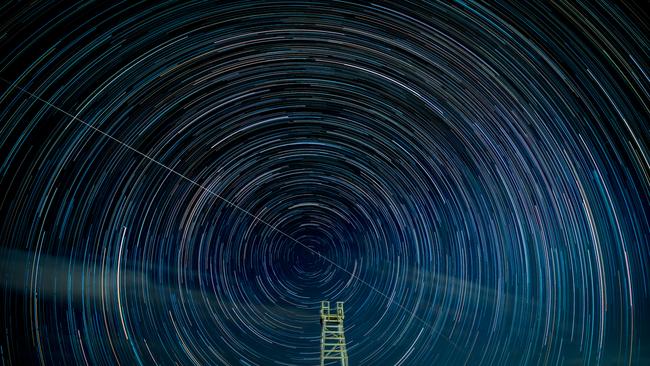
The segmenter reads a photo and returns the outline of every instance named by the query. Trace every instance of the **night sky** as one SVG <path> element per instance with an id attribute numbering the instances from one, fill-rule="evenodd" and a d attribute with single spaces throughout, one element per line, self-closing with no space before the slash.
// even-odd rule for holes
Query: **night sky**
<path id="1" fill-rule="evenodd" d="M 349 365 L 650 365 L 650 18 L 639 5 L 604 2 L 383 2 L 242 0 L 230 2 L 2 2 L 0 14 L 0 365 L 316 365 L 320 355 L 320 300 L 345 301 Z"/>

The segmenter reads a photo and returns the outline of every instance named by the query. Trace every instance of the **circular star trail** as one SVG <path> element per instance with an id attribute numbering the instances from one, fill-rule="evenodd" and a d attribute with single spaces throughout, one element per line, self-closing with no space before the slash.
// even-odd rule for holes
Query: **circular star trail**
<path id="1" fill-rule="evenodd" d="M 650 99 L 648 17 L 640 8 L 624 4 L 559 2 L 554 4 L 304 1 L 246 1 L 231 2 L 97 3 L 9 3 L 1 6 L 0 52 L 0 246 L 2 324 L 0 355 L 4 364 L 85 365 L 316 365 L 320 356 L 319 301 L 345 301 L 347 343 L 351 365 L 436 365 L 647 364 L 650 360 L 650 204 Z"/>

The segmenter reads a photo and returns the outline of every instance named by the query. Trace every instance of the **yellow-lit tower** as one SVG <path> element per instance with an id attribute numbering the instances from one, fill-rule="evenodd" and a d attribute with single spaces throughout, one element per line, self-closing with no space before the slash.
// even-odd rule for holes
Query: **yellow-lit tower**
<path id="1" fill-rule="evenodd" d="M 321 323 L 322 327 L 321 346 L 321 366 L 326 365 L 329 361 L 336 360 L 340 360 L 342 366 L 348 366 L 348 358 L 344 330 L 344 315 L 343 302 L 336 302 L 336 309 L 330 309 L 330 305 L 329 301 L 321 301 Z"/>

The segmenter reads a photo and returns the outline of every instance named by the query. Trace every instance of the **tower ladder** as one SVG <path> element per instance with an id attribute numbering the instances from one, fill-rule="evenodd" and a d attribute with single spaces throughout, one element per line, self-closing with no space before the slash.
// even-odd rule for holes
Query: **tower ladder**
<path id="1" fill-rule="evenodd" d="M 325 366 L 329 361 L 336 360 L 340 360 L 342 366 L 348 366 L 348 358 L 344 330 L 344 317 L 343 302 L 336 302 L 336 309 L 330 309 L 330 301 L 321 301 L 321 323 L 322 327 L 321 346 L 321 366 Z"/>

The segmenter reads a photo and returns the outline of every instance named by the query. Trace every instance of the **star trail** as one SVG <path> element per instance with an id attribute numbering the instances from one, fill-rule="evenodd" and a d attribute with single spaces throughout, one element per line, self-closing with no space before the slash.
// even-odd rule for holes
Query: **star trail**
<path id="1" fill-rule="evenodd" d="M 0 6 L 0 357 L 3 365 L 310 365 L 320 364 L 320 300 L 345 301 L 346 342 L 351 365 L 650 365 L 650 99 L 648 15 L 640 6 L 610 2 L 538 2 L 306 1 L 244 0 L 171 2 L 8 2 Z"/>

